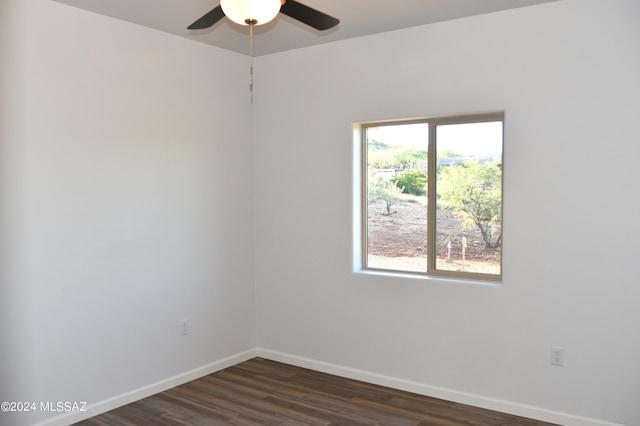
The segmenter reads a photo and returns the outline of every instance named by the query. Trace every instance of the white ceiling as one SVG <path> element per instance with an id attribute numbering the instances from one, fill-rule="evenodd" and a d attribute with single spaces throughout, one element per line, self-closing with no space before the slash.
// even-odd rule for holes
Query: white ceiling
<path id="1" fill-rule="evenodd" d="M 254 28 L 254 55 L 258 56 L 288 50 L 345 39 L 449 20 L 549 2 L 558 0 L 298 0 L 302 3 L 341 20 L 338 26 L 326 31 L 319 31 L 281 14 L 273 22 Z M 237 25 L 225 18 L 207 30 L 189 31 L 186 27 L 218 5 L 220 0 L 54 0 L 76 7 L 155 29 L 244 54 L 249 54 L 248 27 Z"/>

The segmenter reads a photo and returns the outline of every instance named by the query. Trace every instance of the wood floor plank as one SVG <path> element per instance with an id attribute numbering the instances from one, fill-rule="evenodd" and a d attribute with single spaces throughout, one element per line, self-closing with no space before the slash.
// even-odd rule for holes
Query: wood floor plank
<path id="1" fill-rule="evenodd" d="M 395 426 L 554 426 L 548 423 L 419 395 L 335 376 L 260 358 L 256 358 L 78 423 L 79 426 L 135 426 L 139 425 L 208 426 Z"/>

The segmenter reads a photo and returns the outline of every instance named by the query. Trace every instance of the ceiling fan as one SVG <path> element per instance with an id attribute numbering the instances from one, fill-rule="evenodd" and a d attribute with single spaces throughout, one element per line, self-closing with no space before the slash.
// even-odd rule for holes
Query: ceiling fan
<path id="1" fill-rule="evenodd" d="M 326 30 L 339 24 L 339 20 L 294 0 L 220 0 L 220 5 L 211 10 L 188 27 L 189 31 L 209 28 L 226 16 L 234 22 L 250 27 L 250 76 L 249 89 L 253 99 L 253 27 L 271 22 L 280 12 L 318 30 Z"/>
<path id="2" fill-rule="evenodd" d="M 187 28 L 191 30 L 196 30 L 209 28 L 226 16 L 233 21 L 242 25 L 252 26 L 265 24 L 275 18 L 279 12 L 310 26 L 318 30 L 326 30 L 338 25 L 339 20 L 315 9 L 293 0 L 221 0 L 219 5 L 207 13 Z"/>

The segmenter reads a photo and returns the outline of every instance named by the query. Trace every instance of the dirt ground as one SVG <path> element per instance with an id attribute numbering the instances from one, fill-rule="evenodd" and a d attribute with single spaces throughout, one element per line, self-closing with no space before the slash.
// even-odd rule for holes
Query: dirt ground
<path id="1" fill-rule="evenodd" d="M 368 254 L 377 259 L 384 258 L 406 258 L 405 262 L 411 262 L 413 258 L 426 258 L 427 250 L 427 207 L 417 202 L 399 201 L 391 207 L 392 215 L 384 215 L 385 206 L 383 201 L 379 200 L 369 204 L 368 231 Z M 474 270 L 478 272 L 494 273 L 499 266 L 500 260 L 500 249 L 487 249 L 480 233 L 477 229 L 470 230 L 462 229 L 459 221 L 450 210 L 437 210 L 437 219 L 439 231 L 436 238 L 436 249 L 439 268 L 450 270 L 461 269 L 462 259 L 462 240 L 465 236 L 467 245 L 465 252 L 465 270 Z M 449 237 L 451 241 L 451 247 L 449 252 L 448 245 Z"/>

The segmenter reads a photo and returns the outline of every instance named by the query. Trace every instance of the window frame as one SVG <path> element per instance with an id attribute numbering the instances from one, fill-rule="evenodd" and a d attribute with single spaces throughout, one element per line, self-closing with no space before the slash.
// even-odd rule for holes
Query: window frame
<path id="1" fill-rule="evenodd" d="M 501 283 L 503 270 L 504 214 L 504 148 L 505 116 L 504 111 L 482 113 L 462 114 L 405 119 L 371 121 L 358 123 L 356 127 L 356 134 L 361 139 L 357 143 L 360 153 L 359 157 L 360 183 L 360 216 L 359 220 L 360 240 L 360 270 L 364 272 L 382 273 L 386 275 L 401 276 L 412 276 L 428 278 L 446 278 L 467 281 L 475 281 L 493 283 Z M 436 129 L 440 125 L 482 123 L 502 121 L 502 150 L 500 159 L 502 188 L 501 195 L 501 219 L 500 270 L 500 274 L 492 274 L 473 272 L 437 270 L 436 265 L 436 234 L 437 229 L 436 216 L 437 173 L 436 138 Z M 429 124 L 427 150 L 429 154 L 427 158 L 428 169 L 427 196 L 427 270 L 422 272 L 372 267 L 368 267 L 368 161 L 367 128 L 374 127 L 401 125 L 408 124 Z"/>

